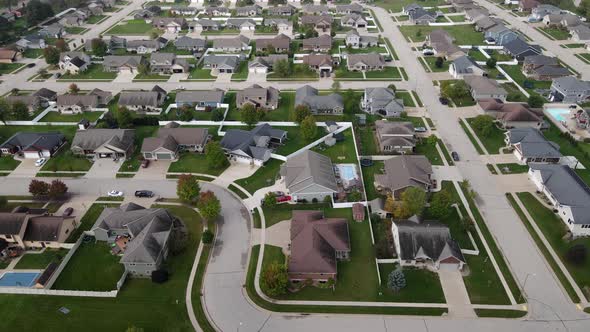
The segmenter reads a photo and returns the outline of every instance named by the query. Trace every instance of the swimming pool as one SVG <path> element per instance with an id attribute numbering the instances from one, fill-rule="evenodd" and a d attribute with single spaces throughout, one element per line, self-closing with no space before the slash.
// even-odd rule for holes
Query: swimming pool
<path id="1" fill-rule="evenodd" d="M 34 285 L 36 281 L 40 274 L 36 272 L 5 272 L 0 279 L 0 287 L 30 287 Z"/>
<path id="2" fill-rule="evenodd" d="M 558 108 L 547 108 L 546 111 L 555 119 L 560 122 L 565 121 L 569 118 L 570 113 L 570 109 Z"/>
<path id="3" fill-rule="evenodd" d="M 340 177 L 346 181 L 350 181 L 356 179 L 356 170 L 354 165 L 350 164 L 342 164 L 344 165 L 339 165 Z"/>

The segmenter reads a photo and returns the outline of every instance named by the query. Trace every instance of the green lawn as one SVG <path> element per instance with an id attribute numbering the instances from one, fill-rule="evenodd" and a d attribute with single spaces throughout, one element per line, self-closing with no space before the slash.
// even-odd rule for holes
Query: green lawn
<path id="1" fill-rule="evenodd" d="M 204 154 L 201 154 L 189 152 L 184 152 L 186 153 L 182 153 L 178 161 L 172 163 L 169 168 L 167 172 L 190 173 L 195 173 L 208 174 L 217 176 L 221 174 L 227 167 L 223 168 L 209 169 L 206 162 Z"/>
<path id="2" fill-rule="evenodd" d="M 445 302 L 445 298 L 442 289 L 438 275 L 430 270 L 408 267 L 402 269 L 406 279 L 406 287 L 397 293 L 387 288 L 387 280 L 389 275 L 397 266 L 397 264 L 379 264 L 379 269 L 382 282 L 380 289 L 383 295 L 385 301 L 417 302 L 432 303 L 441 303 Z M 382 301 L 381 296 L 377 300 Z"/>
<path id="3" fill-rule="evenodd" d="M 577 56 L 575 57 L 581 58 L 579 59 L 586 63 L 590 63 L 590 53 L 579 53 L 575 55 Z"/>
<path id="4" fill-rule="evenodd" d="M 24 66 L 24 64 L 20 63 L 0 63 L 0 75 L 4 74 L 8 74 Z"/>
<path id="5" fill-rule="evenodd" d="M 373 53 L 373 52 L 382 54 L 387 53 L 388 53 L 386 48 L 385 47 L 377 46 L 371 46 L 373 47 L 361 48 L 356 48 L 358 49 L 352 48 L 344 48 L 342 52 L 348 53 L 351 54 L 356 54 Z"/>
<path id="6" fill-rule="evenodd" d="M 425 41 L 426 37 L 434 30 L 441 29 L 447 31 L 451 37 L 455 37 L 455 45 L 484 45 L 484 34 L 476 31 L 471 25 L 442 26 L 425 26 L 406 25 L 398 27 L 406 38 L 410 38 L 414 42 L 420 42 Z"/>
<path id="7" fill-rule="evenodd" d="M 550 27 L 543 27 L 539 28 L 536 28 L 549 35 L 554 39 L 557 40 L 565 40 L 569 38 L 569 33 L 567 29 L 556 28 Z"/>
<path id="8" fill-rule="evenodd" d="M 80 27 L 66 27 L 65 29 L 68 34 L 80 34 L 87 30 L 86 28 Z"/>
<path id="9" fill-rule="evenodd" d="M 376 198 L 383 197 L 376 189 L 374 183 L 375 174 L 382 174 L 381 170 L 384 166 L 384 161 L 374 161 L 374 165 L 366 167 L 361 167 L 361 169 L 363 176 L 367 198 L 367 200 L 372 200 Z"/>
<path id="10" fill-rule="evenodd" d="M 558 144 L 560 148 L 560 152 L 564 155 L 569 156 L 575 156 L 586 168 L 590 168 L 590 144 L 588 143 L 578 142 L 575 146 L 568 140 L 565 137 L 561 136 L 560 131 L 553 123 L 549 121 L 550 127 L 548 130 L 543 131 L 544 136 L 549 140 Z"/>
<path id="11" fill-rule="evenodd" d="M 282 80 L 291 81 L 297 81 L 306 80 L 304 81 L 313 80 L 318 80 L 319 78 L 318 73 L 310 69 L 307 65 L 301 64 L 292 64 L 292 74 L 288 77 L 280 77 L 278 74 L 274 73 L 267 74 L 267 80 L 272 81 L 278 81 Z"/>
<path id="12" fill-rule="evenodd" d="M 428 144 L 425 140 L 421 140 L 416 146 L 415 152 L 417 154 L 426 156 L 432 165 L 439 166 L 444 165 L 443 161 L 443 157 L 439 154 L 436 148 L 436 145 Z"/>
<path id="13" fill-rule="evenodd" d="M 105 35 L 150 35 L 154 31 L 161 33 L 161 31 L 153 28 L 151 24 L 145 23 L 145 20 L 134 20 L 126 21 L 123 23 L 115 26 L 109 30 L 105 32 Z"/>
<path id="14" fill-rule="evenodd" d="M 415 3 L 415 1 L 409 0 L 377 0 L 372 3 L 373 5 L 384 8 L 391 11 L 395 13 L 402 11 L 403 7 Z M 445 0 L 425 0 L 419 2 L 421 6 L 426 7 L 433 7 L 445 4 Z"/>
<path id="15" fill-rule="evenodd" d="M 266 112 L 262 120 L 265 121 L 289 121 L 294 118 L 294 113 L 295 93 L 291 92 L 280 92 L 280 98 L 278 107 L 274 110 L 270 110 Z M 242 121 L 240 110 L 236 108 L 235 101 L 236 92 L 230 92 L 226 94 L 226 102 L 230 103 L 229 110 L 225 120 L 232 121 Z"/>
<path id="16" fill-rule="evenodd" d="M 379 71 L 369 71 L 365 73 L 367 80 L 401 80 L 401 76 L 399 71 L 397 67 L 385 67 L 383 70 Z"/>
<path id="17" fill-rule="evenodd" d="M 0 157 L 0 170 L 10 171 L 15 169 L 20 163 L 20 161 L 16 160 L 11 156 L 6 156 L 4 157 Z"/>
<path id="18" fill-rule="evenodd" d="M 523 93 L 520 89 L 518 89 L 514 83 L 501 83 L 501 85 L 508 93 L 507 97 L 507 101 L 512 102 L 527 102 L 528 99 Z"/>
<path id="19" fill-rule="evenodd" d="M 395 94 L 396 94 L 396 98 L 399 98 L 403 100 L 404 106 L 409 107 L 416 107 L 414 100 L 412 99 L 411 92 L 407 91 L 396 91 Z"/>
<path id="20" fill-rule="evenodd" d="M 284 130 L 288 132 L 287 137 L 285 144 L 279 147 L 274 153 L 286 156 L 299 150 L 314 141 L 328 134 L 323 127 L 318 127 L 316 136 L 310 140 L 306 140 L 302 137 L 300 126 L 281 127 L 277 126 L 275 128 Z"/>
<path id="21" fill-rule="evenodd" d="M 379 148 L 377 144 L 375 135 L 372 126 L 367 125 L 362 127 L 355 127 L 355 133 L 358 137 L 360 142 L 359 143 L 359 154 L 367 156 L 370 155 L 376 155 L 380 154 Z"/>
<path id="22" fill-rule="evenodd" d="M 359 80 L 363 80 L 364 78 L 362 72 L 354 71 L 348 71 L 345 61 L 343 61 L 339 67 L 334 71 L 334 77 L 337 79 L 346 79 Z"/>
<path id="23" fill-rule="evenodd" d="M 313 150 L 320 153 L 325 155 L 331 158 L 332 162 L 337 163 L 356 163 L 357 159 L 355 147 L 355 143 L 353 139 L 352 129 L 348 129 L 343 132 L 344 136 L 344 141 L 340 142 L 337 142 L 334 146 L 328 147 L 321 145 L 314 147 Z"/>
<path id="24" fill-rule="evenodd" d="M 558 255 L 580 288 L 583 289 L 590 286 L 590 260 L 586 260 L 582 265 L 576 265 L 567 260 L 566 256 L 568 249 L 575 245 L 579 244 L 584 245 L 587 249 L 590 248 L 590 238 L 585 237 L 570 241 L 563 240 L 566 233 L 567 229 L 562 220 L 554 213 L 539 202 L 536 197 L 529 193 L 518 193 L 517 195 L 532 217 L 535 222 Z"/>
<path id="25" fill-rule="evenodd" d="M 265 224 L 266 228 L 267 228 L 279 222 L 286 220 L 290 220 L 292 215 L 292 210 L 325 210 L 330 209 L 328 205 L 321 203 L 314 204 L 310 203 L 308 204 L 281 204 L 271 208 L 266 207 L 262 207 L 265 218 Z"/>
<path id="26" fill-rule="evenodd" d="M 141 73 L 136 75 L 133 79 L 133 81 L 162 81 L 164 82 L 169 80 L 171 76 L 171 75 L 149 74 L 141 74 Z"/>
<path id="27" fill-rule="evenodd" d="M 144 138 L 149 137 L 155 136 L 158 127 L 154 126 L 136 126 L 135 129 L 135 143 L 136 147 L 132 155 L 127 159 L 123 162 L 119 170 L 121 172 L 137 172 L 141 166 L 141 162 L 139 158 L 141 154 L 141 148 Z"/>
<path id="28" fill-rule="evenodd" d="M 527 173 L 529 168 L 528 165 L 522 165 L 515 163 L 507 163 L 503 164 L 497 164 L 497 166 L 503 174 L 512 174 Z"/>
<path id="29" fill-rule="evenodd" d="M 93 15 L 89 17 L 86 22 L 88 24 L 95 24 L 107 17 L 106 15 Z"/>
<path id="30" fill-rule="evenodd" d="M 517 65 L 513 66 L 502 65 L 501 68 L 517 83 L 522 87 L 526 89 L 530 93 L 535 93 L 533 89 L 549 89 L 551 85 L 552 81 L 538 81 L 527 79 L 521 71 L 521 67 Z M 533 86 L 530 88 L 528 88 L 523 85 L 525 81 Z"/>
<path id="31" fill-rule="evenodd" d="M 103 71 L 103 68 L 101 64 L 90 64 L 87 70 L 76 75 L 68 74 L 64 74 L 58 81 L 66 81 L 87 80 L 112 80 L 117 77 L 117 73 L 113 72 L 107 72 Z"/>
<path id="32" fill-rule="evenodd" d="M 200 67 L 196 67 L 192 68 L 188 77 L 189 80 L 213 80 L 217 79 L 215 77 L 211 75 L 211 70 L 209 69 L 204 69 Z"/>
<path id="33" fill-rule="evenodd" d="M 467 126 L 464 121 L 460 120 L 459 119 L 459 123 L 462 128 L 476 150 L 480 155 L 486 154 L 485 153 L 477 142 L 472 134 L 468 129 Z"/>
<path id="34" fill-rule="evenodd" d="M 17 269 L 45 269 L 50 262 L 55 262 L 59 263 L 62 259 L 68 252 L 68 249 L 51 249 L 47 248 L 44 252 L 39 254 L 35 253 L 28 253 L 23 255 L 14 268 Z"/>
<path id="35" fill-rule="evenodd" d="M 498 154 L 500 149 L 506 146 L 506 144 L 504 140 L 505 136 L 505 131 L 498 128 L 494 125 L 492 133 L 488 136 L 484 136 L 477 130 L 472 126 L 473 118 L 466 118 L 467 121 L 486 149 L 490 154 Z"/>
<path id="36" fill-rule="evenodd" d="M 252 194 L 254 194 L 258 190 L 264 187 L 270 186 L 274 183 L 278 176 L 280 166 L 282 163 L 282 161 L 275 159 L 270 159 L 265 165 L 261 167 L 253 174 L 250 177 L 237 180 L 236 183 L 241 186 Z"/>
<path id="37" fill-rule="evenodd" d="M 57 112 L 50 112 L 42 118 L 39 122 L 78 122 L 83 119 L 86 119 L 92 122 L 96 121 L 104 112 L 85 112 L 77 114 L 64 114 Z"/>
<path id="38" fill-rule="evenodd" d="M 432 72 L 445 72 L 449 70 L 449 62 L 447 61 L 443 61 L 443 63 L 441 67 L 437 67 L 435 63 L 436 63 L 437 57 L 431 56 L 426 56 L 428 57 L 424 57 L 424 59 L 428 64 Z"/>
<path id="39" fill-rule="evenodd" d="M 248 63 L 247 61 L 243 61 L 239 63 L 238 67 L 234 73 L 232 74 L 231 79 L 233 81 L 245 81 L 248 77 L 248 71 L 249 73 L 248 67 Z"/>
<path id="40" fill-rule="evenodd" d="M 27 58 L 31 58 L 35 59 L 43 55 L 43 49 L 28 49 L 23 52 L 23 56 Z"/>
<path id="41" fill-rule="evenodd" d="M 451 21 L 456 22 L 465 22 L 466 20 L 465 15 L 454 15 L 452 16 L 447 16 Z"/>
<path id="42" fill-rule="evenodd" d="M 89 159 L 83 156 L 81 157 L 74 155 L 70 150 L 69 144 L 65 144 L 59 151 L 59 152 L 47 160 L 46 164 L 41 168 L 41 171 L 54 171 L 52 172 L 68 171 L 83 172 L 87 171 L 91 168 L 92 164 Z"/>

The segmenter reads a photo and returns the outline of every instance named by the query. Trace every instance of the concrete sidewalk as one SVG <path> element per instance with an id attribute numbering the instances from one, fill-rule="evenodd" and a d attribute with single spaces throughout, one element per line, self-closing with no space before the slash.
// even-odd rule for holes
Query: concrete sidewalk
<path id="1" fill-rule="evenodd" d="M 449 271 L 441 269 L 438 272 L 439 277 L 448 307 L 450 317 L 457 318 L 475 318 L 476 316 L 471 304 L 461 273 L 458 271 Z"/>

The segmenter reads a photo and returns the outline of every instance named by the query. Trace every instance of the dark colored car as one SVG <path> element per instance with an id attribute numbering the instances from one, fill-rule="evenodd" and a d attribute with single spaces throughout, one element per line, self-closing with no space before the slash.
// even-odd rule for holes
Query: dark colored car
<path id="1" fill-rule="evenodd" d="M 448 99 L 443 97 L 441 97 L 440 96 L 439 101 L 442 105 L 448 105 Z"/>
<path id="2" fill-rule="evenodd" d="M 142 168 L 146 168 L 148 167 L 150 162 L 148 161 L 150 160 L 142 160 L 141 165 Z"/>
<path id="3" fill-rule="evenodd" d="M 135 197 L 146 197 L 150 198 L 154 196 L 154 193 L 152 191 L 146 190 L 139 190 L 135 192 Z"/>
<path id="4" fill-rule="evenodd" d="M 36 66 L 36 64 L 34 63 L 31 63 L 27 64 L 27 66 L 28 68 L 32 68 Z"/>
<path id="5" fill-rule="evenodd" d="M 64 217 L 72 216 L 71 215 L 73 212 L 73 208 L 71 207 L 69 207 L 65 209 L 62 215 Z"/>
<path id="6" fill-rule="evenodd" d="M 459 156 L 457 152 L 453 151 L 451 154 L 452 158 L 454 161 L 458 161 L 460 160 Z"/>

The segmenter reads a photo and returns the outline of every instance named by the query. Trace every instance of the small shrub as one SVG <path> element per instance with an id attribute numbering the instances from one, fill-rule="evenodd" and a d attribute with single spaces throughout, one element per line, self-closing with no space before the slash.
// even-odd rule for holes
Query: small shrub
<path id="1" fill-rule="evenodd" d="M 208 229 L 204 231 L 202 235 L 202 242 L 205 244 L 211 244 L 213 240 L 214 234 Z"/>

